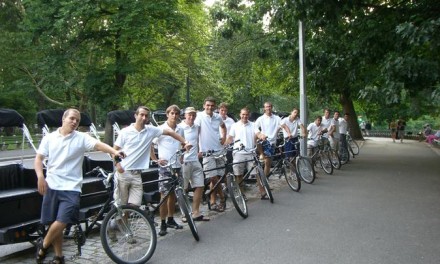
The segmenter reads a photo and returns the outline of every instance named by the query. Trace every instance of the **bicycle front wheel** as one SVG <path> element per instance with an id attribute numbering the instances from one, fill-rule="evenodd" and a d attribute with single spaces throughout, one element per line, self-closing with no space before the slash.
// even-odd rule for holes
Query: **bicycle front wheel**
<path id="1" fill-rule="evenodd" d="M 274 201 L 274 200 L 270 187 L 268 180 L 265 174 L 264 173 L 263 169 L 261 167 L 257 167 L 257 177 L 259 178 L 260 182 L 264 189 L 266 194 L 268 197 L 271 203 L 275 202 Z"/>
<path id="2" fill-rule="evenodd" d="M 325 173 L 329 174 L 329 175 L 333 173 L 333 166 L 330 158 L 328 152 L 321 152 L 320 154 L 321 156 L 319 160 L 320 160 L 320 164 Z"/>
<path id="3" fill-rule="evenodd" d="M 350 140 L 349 143 L 350 151 L 351 151 L 353 155 L 358 155 L 359 153 L 359 147 L 358 143 L 354 140 Z"/>
<path id="4" fill-rule="evenodd" d="M 248 218 L 248 213 L 247 202 L 246 202 L 240 189 L 240 187 L 233 174 L 228 174 L 227 176 L 228 183 L 228 189 L 229 195 L 232 201 L 234 206 L 239 214 L 244 218 Z"/>
<path id="5" fill-rule="evenodd" d="M 336 152 L 336 151 L 332 149 L 328 152 L 329 154 L 329 155 L 333 168 L 338 169 L 340 169 L 341 165 L 340 157 L 339 156 Z"/>
<path id="6" fill-rule="evenodd" d="M 299 156 L 296 161 L 296 167 L 300 177 L 303 181 L 309 184 L 313 183 L 315 179 L 316 175 L 312 165 L 310 159 L 305 157 Z"/>
<path id="7" fill-rule="evenodd" d="M 195 240 L 199 242 L 199 235 L 194 221 L 192 215 L 192 210 L 190 206 L 189 205 L 189 201 L 182 189 L 176 189 L 175 191 L 176 193 L 178 205 L 179 205 L 182 215 L 184 215 L 187 220 L 188 225 Z"/>
<path id="8" fill-rule="evenodd" d="M 125 205 L 118 208 L 120 209 L 114 208 L 107 214 L 102 223 L 100 232 L 102 245 L 107 255 L 116 263 L 121 263 L 135 264 L 146 263 L 151 257 L 155 250 L 157 242 L 157 237 L 155 227 L 151 220 L 143 211 L 138 208 Z"/>
<path id="9" fill-rule="evenodd" d="M 284 160 L 283 168 L 282 173 L 283 173 L 287 183 L 292 190 L 296 192 L 298 192 L 301 188 L 301 182 L 296 169 L 294 165 L 289 161 L 288 160 Z"/>

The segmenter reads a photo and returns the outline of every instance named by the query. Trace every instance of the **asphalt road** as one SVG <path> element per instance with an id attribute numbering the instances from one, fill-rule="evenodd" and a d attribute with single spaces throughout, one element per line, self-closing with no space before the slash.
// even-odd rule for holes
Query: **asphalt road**
<path id="1" fill-rule="evenodd" d="M 201 241 L 197 243 L 191 240 L 188 234 L 179 234 L 161 242 L 149 263 L 300 263 L 307 264 L 330 263 L 347 264 L 378 263 L 391 264 L 440 263 L 440 155 L 424 143 L 409 141 L 402 143 L 393 143 L 388 139 L 368 139 L 358 157 L 331 176 L 320 174 L 314 185 L 304 185 L 300 193 L 294 193 L 286 187 L 275 193 L 275 204 L 264 201 L 253 202 L 249 207 L 250 215 L 248 219 L 242 220 L 235 211 L 219 216 L 214 222 L 200 225 L 199 230 Z"/>
<path id="2" fill-rule="evenodd" d="M 217 215 L 209 222 L 198 224 L 201 241 L 195 242 L 188 230 L 171 234 L 159 240 L 155 253 L 148 263 L 257 263 L 346 264 L 380 264 L 421 264 L 440 264 L 440 149 L 429 147 L 424 142 L 408 141 L 402 143 L 392 143 L 390 139 L 369 138 L 363 145 L 360 155 L 331 176 L 319 173 L 314 185 L 303 184 L 300 193 L 294 193 L 285 185 L 274 189 L 275 203 L 271 205 L 268 201 L 252 200 L 249 204 L 249 218 L 243 219 L 231 208 L 228 212 Z M 32 262 L 33 250 L 1 259 L 5 263 Z M 74 263 L 110 263 L 103 255 L 93 258 L 94 251 L 86 251 L 90 253 L 82 260 Z"/>

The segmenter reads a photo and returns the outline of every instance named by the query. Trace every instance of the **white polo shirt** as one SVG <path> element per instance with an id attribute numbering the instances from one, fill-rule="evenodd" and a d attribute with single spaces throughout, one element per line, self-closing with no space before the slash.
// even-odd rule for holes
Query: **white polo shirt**
<path id="1" fill-rule="evenodd" d="M 37 153 L 42 155 L 48 158 L 46 178 L 49 187 L 54 190 L 76 191 L 81 192 L 83 176 L 82 171 L 82 165 L 85 151 L 93 150 L 98 141 L 85 133 L 76 131 L 66 136 L 61 135 L 58 128 L 57 130 L 43 137 L 41 144 L 39 146 Z"/>
<path id="2" fill-rule="evenodd" d="M 346 120 L 343 118 L 339 118 L 339 134 L 346 134 L 348 128 L 348 124 Z"/>
<path id="3" fill-rule="evenodd" d="M 267 136 L 270 140 L 268 141 L 272 144 L 275 144 L 277 139 L 277 132 L 280 126 L 281 120 L 282 119 L 278 116 L 273 114 L 270 116 L 264 114 L 258 118 L 255 123 L 256 127 L 260 128 L 262 133 Z"/>
<path id="4" fill-rule="evenodd" d="M 229 130 L 230 132 L 231 127 L 235 122 L 232 118 L 228 117 L 225 119 L 222 118 L 224 123 L 226 127 L 226 136 L 229 135 Z M 220 126 L 219 129 L 220 136 L 222 136 L 222 132 Z"/>
<path id="5" fill-rule="evenodd" d="M 196 125 L 200 126 L 200 137 L 199 139 L 200 151 L 205 152 L 211 150 L 218 151 L 222 149 L 223 147 L 220 142 L 220 136 L 219 129 L 220 125 L 224 123 L 221 117 L 218 113 L 213 113 L 212 117 L 208 115 L 204 111 L 198 113 L 196 118 L 194 122 Z"/>
<path id="6" fill-rule="evenodd" d="M 158 158 L 161 159 L 169 161 L 173 156 L 176 152 L 177 150 L 181 149 L 181 142 L 180 142 L 172 137 L 167 135 L 162 135 L 157 139 L 156 143 L 158 147 Z M 173 131 L 182 136 L 183 136 L 183 129 L 177 125 L 175 129 L 172 129 L 166 122 L 159 126 L 159 127 L 163 129 L 168 129 Z M 174 163 L 172 167 L 175 168 L 180 168 L 181 166 L 179 158 L 177 161 L 175 159 L 170 162 Z"/>
<path id="7" fill-rule="evenodd" d="M 322 116 L 321 127 L 322 125 L 324 129 L 325 128 L 329 129 L 332 124 L 332 120 L 335 120 L 331 117 L 327 118 L 329 119 L 325 118 L 325 116 Z"/>
<path id="8" fill-rule="evenodd" d="M 308 125 L 307 130 L 309 132 L 308 135 L 309 140 L 308 140 L 307 144 L 312 146 L 316 146 L 317 145 L 317 141 L 319 137 L 319 133 L 324 129 L 324 126 L 322 124 L 319 126 L 316 125 L 315 122 L 313 122 Z"/>
<path id="9" fill-rule="evenodd" d="M 335 131 L 333 132 L 333 136 L 335 139 L 339 139 L 340 135 L 339 126 L 339 120 L 334 120 L 336 119 L 332 118 L 332 126 L 336 127 L 335 128 Z"/>
<path id="10" fill-rule="evenodd" d="M 185 152 L 184 157 L 184 162 L 197 161 L 198 161 L 198 155 L 199 149 L 198 145 L 199 141 L 200 128 L 198 125 L 194 124 L 190 126 L 184 122 L 183 122 L 178 125 L 183 131 L 183 136 L 185 139 L 187 141 L 193 146 L 189 151 Z"/>
<path id="11" fill-rule="evenodd" d="M 235 153 L 246 154 L 253 154 L 244 150 L 249 150 L 254 148 L 255 146 L 255 139 L 256 135 L 259 131 L 258 129 L 253 122 L 249 121 L 246 123 L 244 123 L 240 120 L 238 121 L 232 125 L 230 130 L 229 135 L 233 137 L 235 141 L 239 140 L 238 142 L 234 143 L 234 148 L 238 148 L 242 145 L 244 145 L 245 149 L 237 152 Z"/>
<path id="12" fill-rule="evenodd" d="M 137 131 L 134 126 L 134 123 L 129 126 L 124 128 L 120 131 L 117 139 L 114 144 L 122 149 L 126 156 L 121 162 L 120 164 L 124 170 L 141 170 L 148 169 L 150 164 L 150 151 L 153 139 L 162 135 L 163 133 L 163 129 L 150 125 L 145 125 L 141 131 Z"/>
<path id="13" fill-rule="evenodd" d="M 286 117 L 281 120 L 280 126 L 281 125 L 285 125 L 289 128 L 292 137 L 297 137 L 298 135 L 298 127 L 303 124 L 299 117 L 292 121 L 291 122 L 289 116 Z M 284 138 L 287 138 L 288 136 L 287 132 L 283 129 L 282 128 Z"/>

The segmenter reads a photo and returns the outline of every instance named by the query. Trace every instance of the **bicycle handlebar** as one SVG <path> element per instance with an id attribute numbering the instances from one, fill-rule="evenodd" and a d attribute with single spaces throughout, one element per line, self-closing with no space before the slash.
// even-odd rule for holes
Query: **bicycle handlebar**
<path id="1" fill-rule="evenodd" d="M 155 161 L 158 165 L 159 167 L 164 168 L 170 167 L 178 162 L 178 157 L 183 156 L 186 151 L 186 149 L 184 148 L 181 149 L 177 150 L 171 157 L 168 162 L 164 165 L 161 165 L 159 162 Z M 169 161 L 173 161 L 174 162 L 169 162 Z"/>
<path id="2" fill-rule="evenodd" d="M 90 176 L 94 175 L 97 177 L 101 176 L 105 179 L 103 179 L 103 184 L 107 187 L 111 186 L 110 185 L 111 180 L 113 179 L 114 173 L 105 171 L 104 169 L 98 166 L 93 169 L 85 174 L 85 176 Z"/>

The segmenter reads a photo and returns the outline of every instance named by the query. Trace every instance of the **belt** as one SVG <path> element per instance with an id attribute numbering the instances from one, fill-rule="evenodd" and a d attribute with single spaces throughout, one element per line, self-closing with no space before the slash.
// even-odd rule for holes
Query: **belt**
<path id="1" fill-rule="evenodd" d="M 127 171 L 134 175 L 138 175 L 142 173 L 142 170 L 129 170 Z"/>

